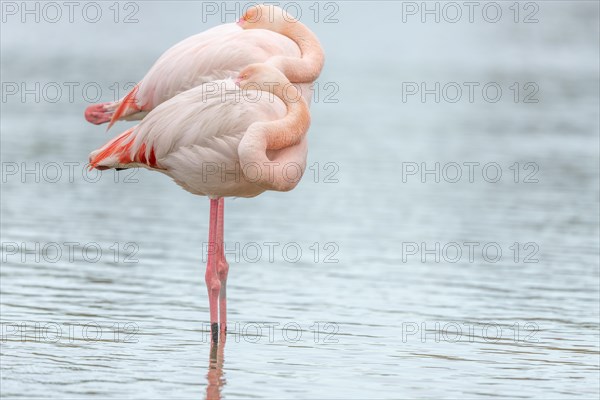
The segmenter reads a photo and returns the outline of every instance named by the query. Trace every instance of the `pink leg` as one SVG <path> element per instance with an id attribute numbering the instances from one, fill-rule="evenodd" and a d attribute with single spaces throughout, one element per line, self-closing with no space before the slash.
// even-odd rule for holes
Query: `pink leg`
<path id="1" fill-rule="evenodd" d="M 213 343 L 217 343 L 219 331 L 218 322 L 218 305 L 217 300 L 219 296 L 221 285 L 217 272 L 217 256 L 218 252 L 216 248 L 217 242 L 217 225 L 218 207 L 219 199 L 210 199 L 210 206 L 209 238 L 208 247 L 208 257 L 205 277 L 205 281 L 207 286 L 208 292 L 210 312 L 211 332 L 211 339 Z"/>
<path id="2" fill-rule="evenodd" d="M 227 311 L 226 290 L 226 286 L 229 267 L 224 254 L 224 198 L 219 198 L 219 204 L 217 221 L 217 269 L 221 287 L 219 298 L 219 302 L 221 331 L 226 333 L 227 327 Z"/>

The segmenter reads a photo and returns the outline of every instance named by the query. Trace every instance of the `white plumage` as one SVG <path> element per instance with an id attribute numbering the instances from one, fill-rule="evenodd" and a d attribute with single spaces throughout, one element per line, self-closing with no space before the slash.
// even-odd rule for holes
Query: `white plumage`
<path id="1" fill-rule="evenodd" d="M 165 173 L 186 190 L 194 194 L 215 197 L 252 197 L 264 192 L 265 188 L 255 183 L 259 170 L 243 170 L 239 162 L 238 147 L 249 126 L 255 122 L 280 120 L 287 114 L 286 106 L 280 98 L 264 91 L 256 90 L 242 90 L 230 79 L 207 83 L 184 92 L 161 104 L 145 117 L 140 124 L 91 154 L 90 161 L 95 167 L 108 168 L 144 167 Z M 298 145 L 279 150 L 268 150 L 267 158 L 275 163 L 284 158 L 292 174 L 296 170 L 303 173 L 306 164 L 307 144 L 305 136 Z M 136 162 L 122 163 L 123 153 L 117 150 L 122 147 L 126 149 L 129 160 L 135 160 L 140 150 L 144 149 L 144 159 L 149 160 L 153 150 L 157 166 Z M 111 155 L 94 163 L 97 157 L 112 147 L 115 151 Z M 127 137 L 115 148 L 113 144 L 123 136 Z"/>

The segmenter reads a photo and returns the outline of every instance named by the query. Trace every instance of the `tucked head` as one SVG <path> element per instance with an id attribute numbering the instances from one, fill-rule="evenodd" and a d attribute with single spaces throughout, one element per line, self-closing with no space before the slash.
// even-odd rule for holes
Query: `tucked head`
<path id="1" fill-rule="evenodd" d="M 236 23 L 244 29 L 267 29 L 278 32 L 286 28 L 288 24 L 298 22 L 293 17 L 281 8 L 271 5 L 259 4 L 248 8 L 245 14 Z"/>
<path id="2" fill-rule="evenodd" d="M 289 83 L 289 82 L 283 73 L 277 69 L 264 63 L 256 63 L 249 65 L 242 70 L 235 81 L 236 85 L 243 89 L 254 89 L 272 92 L 274 88 L 279 85 L 282 86 Z"/>

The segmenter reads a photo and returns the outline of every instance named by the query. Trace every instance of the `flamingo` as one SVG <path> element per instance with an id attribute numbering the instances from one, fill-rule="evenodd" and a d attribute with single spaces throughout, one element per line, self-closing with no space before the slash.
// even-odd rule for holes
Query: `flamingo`
<path id="1" fill-rule="evenodd" d="M 299 91 L 280 70 L 264 63 L 250 64 L 241 70 L 236 80 L 228 79 L 215 81 L 201 85 L 177 95 L 154 108 L 138 125 L 124 132 L 90 155 L 90 167 L 102 170 L 112 168 L 118 169 L 140 167 L 160 172 L 169 176 L 184 189 L 193 194 L 210 197 L 209 249 L 205 278 L 209 300 L 212 344 L 217 343 L 219 331 L 227 332 L 226 283 L 229 269 L 223 250 L 224 197 L 254 197 L 267 190 L 288 191 L 296 186 L 305 170 L 307 151 L 306 133 L 311 123 L 308 104 Z"/>
<path id="2" fill-rule="evenodd" d="M 109 123 L 108 129 L 118 120 L 140 120 L 155 107 L 176 95 L 204 83 L 234 76 L 248 64 L 265 62 L 281 70 L 291 82 L 298 83 L 303 95 L 309 102 L 312 95 L 310 83 L 314 82 L 320 73 L 324 60 L 323 53 L 317 37 L 303 24 L 292 17 L 279 7 L 261 4 L 249 8 L 237 23 L 224 24 L 188 38 L 178 43 L 169 49 L 157 60 L 144 77 L 128 94 L 118 101 L 91 105 L 85 110 L 85 116 L 88 121 L 95 124 Z M 302 56 L 303 63 L 296 62 Z"/>

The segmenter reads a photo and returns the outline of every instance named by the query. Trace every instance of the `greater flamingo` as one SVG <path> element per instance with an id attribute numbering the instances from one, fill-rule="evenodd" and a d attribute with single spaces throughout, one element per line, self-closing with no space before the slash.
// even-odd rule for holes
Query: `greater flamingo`
<path id="1" fill-rule="evenodd" d="M 226 332 L 227 321 L 226 302 L 226 287 L 228 268 L 223 251 L 223 236 L 224 196 L 253 197 L 267 190 L 286 191 L 293 189 L 300 179 L 306 166 L 307 144 L 305 135 L 310 125 L 310 116 L 307 102 L 281 71 L 267 64 L 251 64 L 243 69 L 236 80 L 228 79 L 205 84 L 186 91 L 159 105 L 144 118 L 140 124 L 126 131 L 90 155 L 90 168 L 98 169 L 143 167 L 164 173 L 190 193 L 210 197 L 209 251 L 205 278 L 209 299 L 212 343 L 218 342 L 219 318 L 222 332 Z M 219 91 L 207 90 L 209 84 L 215 84 Z"/>
<path id="2" fill-rule="evenodd" d="M 101 124 L 110 121 L 108 129 L 118 120 L 139 120 L 158 105 L 178 94 L 204 83 L 235 76 L 241 69 L 250 64 L 265 62 L 281 70 L 291 82 L 297 83 L 302 94 L 309 103 L 312 95 L 310 84 L 316 80 L 322 68 L 324 59 L 322 50 L 317 37 L 310 30 L 279 7 L 261 4 L 249 8 L 237 23 L 224 24 L 188 38 L 178 43 L 169 49 L 158 59 L 145 76 L 128 94 L 118 101 L 91 105 L 85 110 L 85 117 L 90 123 Z M 300 56 L 304 62 L 297 63 Z"/>

